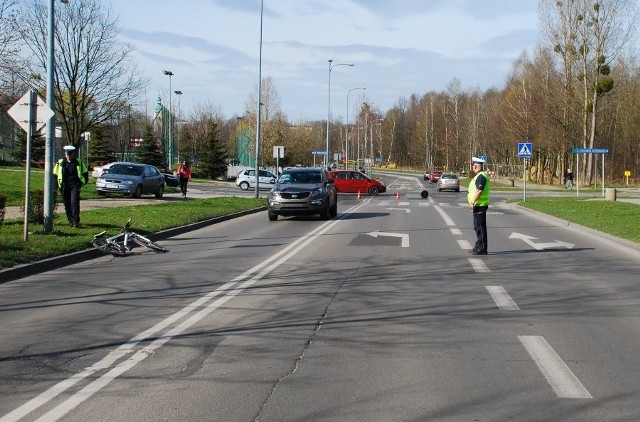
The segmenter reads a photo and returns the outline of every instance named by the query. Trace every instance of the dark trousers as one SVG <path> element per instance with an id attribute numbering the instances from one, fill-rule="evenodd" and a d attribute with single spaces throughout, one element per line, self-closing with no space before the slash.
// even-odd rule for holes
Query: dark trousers
<path id="1" fill-rule="evenodd" d="M 477 239 L 475 244 L 474 249 L 480 251 L 487 251 L 488 247 L 488 234 L 486 221 L 486 217 L 488 206 L 477 206 L 473 208 L 473 224 Z"/>
<path id="2" fill-rule="evenodd" d="M 189 179 L 187 178 L 180 177 L 179 181 L 180 185 L 181 192 L 184 194 L 188 193 L 187 192 L 187 186 Z"/>
<path id="3" fill-rule="evenodd" d="M 63 185 L 63 199 L 66 215 L 69 223 L 74 225 L 78 225 L 80 221 L 80 191 L 81 187 L 78 183 L 73 185 Z"/>

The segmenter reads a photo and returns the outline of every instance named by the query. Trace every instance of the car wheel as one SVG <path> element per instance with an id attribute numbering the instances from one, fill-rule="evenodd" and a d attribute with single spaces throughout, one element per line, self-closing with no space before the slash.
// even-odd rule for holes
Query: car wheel
<path id="1" fill-rule="evenodd" d="M 332 218 L 337 216 L 337 198 L 336 196 L 334 203 L 330 208 L 330 209 L 329 213 Z"/>
<path id="2" fill-rule="evenodd" d="M 379 192 L 378 188 L 375 186 L 371 186 L 368 191 L 369 195 L 373 196 L 377 196 Z"/>
<path id="3" fill-rule="evenodd" d="M 160 199 L 162 198 L 164 191 L 164 185 L 160 185 L 160 186 L 155 194 L 155 198 Z"/>
<path id="4" fill-rule="evenodd" d="M 142 194 L 142 186 L 140 185 L 138 185 L 135 190 L 132 196 L 135 198 L 140 198 Z"/>
<path id="5" fill-rule="evenodd" d="M 278 214 L 274 213 L 269 210 L 268 211 L 268 217 L 270 221 L 276 221 L 278 218 Z"/>
<path id="6" fill-rule="evenodd" d="M 242 190 L 246 190 L 245 191 L 249 189 L 249 183 L 245 181 L 244 181 L 240 183 L 239 186 Z"/>
<path id="7" fill-rule="evenodd" d="M 330 218 L 330 206 L 328 202 L 325 207 L 322 210 L 320 214 L 320 218 L 323 220 L 329 220 Z"/>

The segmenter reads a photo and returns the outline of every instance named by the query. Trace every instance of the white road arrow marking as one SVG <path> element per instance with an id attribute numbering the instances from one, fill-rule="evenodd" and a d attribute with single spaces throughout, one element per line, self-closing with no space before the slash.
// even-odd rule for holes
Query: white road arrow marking
<path id="1" fill-rule="evenodd" d="M 388 210 L 396 210 L 405 211 L 407 214 L 411 212 L 411 210 L 407 208 L 395 208 L 391 207 L 393 208 L 385 208 Z"/>
<path id="2" fill-rule="evenodd" d="M 375 238 L 379 237 L 380 236 L 393 237 L 397 237 L 401 238 L 401 246 L 404 247 L 409 247 L 409 234 L 395 233 L 384 232 L 374 231 L 376 232 L 371 232 L 366 234 Z"/>
<path id="3" fill-rule="evenodd" d="M 571 250 L 574 246 L 574 244 L 557 240 L 553 242 L 541 243 L 537 243 L 533 241 L 538 238 L 514 232 L 509 237 L 509 239 L 520 239 L 531 246 L 537 250 L 541 250 L 553 248 L 558 248 L 563 247 Z"/>

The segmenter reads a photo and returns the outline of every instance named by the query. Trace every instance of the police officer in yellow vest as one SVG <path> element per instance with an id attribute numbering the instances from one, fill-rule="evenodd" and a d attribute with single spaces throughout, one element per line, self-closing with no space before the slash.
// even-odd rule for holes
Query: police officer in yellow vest
<path id="1" fill-rule="evenodd" d="M 484 168 L 486 162 L 483 158 L 472 157 L 472 168 L 475 174 L 469 185 L 468 192 L 468 201 L 469 207 L 473 212 L 473 224 L 477 239 L 474 248 L 468 251 L 475 255 L 486 255 L 488 251 L 487 229 L 486 218 L 487 210 L 489 206 L 489 178 L 487 173 Z"/>
<path id="2" fill-rule="evenodd" d="M 80 188 L 88 182 L 88 171 L 86 166 L 80 159 L 76 157 L 76 149 L 73 145 L 68 145 L 63 148 L 65 153 L 65 158 L 58 160 L 54 166 L 53 172 L 56 177 L 58 187 L 62 193 L 67 219 L 71 227 L 78 227 L 80 222 Z"/>

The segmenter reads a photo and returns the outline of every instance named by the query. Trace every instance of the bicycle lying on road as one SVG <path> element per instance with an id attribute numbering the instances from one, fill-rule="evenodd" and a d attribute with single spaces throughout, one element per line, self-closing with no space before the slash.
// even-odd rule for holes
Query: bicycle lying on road
<path id="1" fill-rule="evenodd" d="M 130 231 L 131 217 L 117 235 L 109 237 L 106 237 L 106 230 L 94 235 L 92 243 L 94 247 L 106 253 L 109 253 L 115 256 L 126 256 L 132 254 L 131 249 L 132 242 L 141 246 L 143 246 L 158 252 L 169 252 L 166 248 L 137 233 Z"/>

